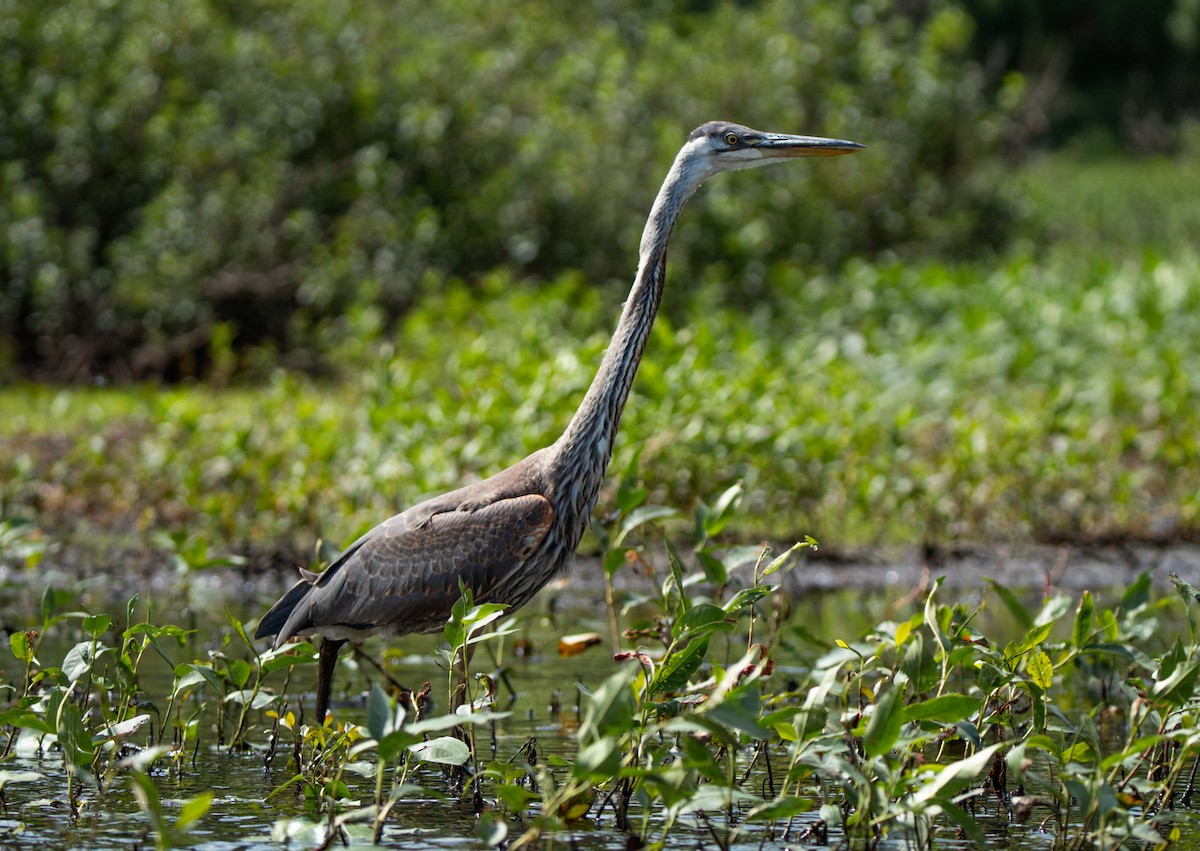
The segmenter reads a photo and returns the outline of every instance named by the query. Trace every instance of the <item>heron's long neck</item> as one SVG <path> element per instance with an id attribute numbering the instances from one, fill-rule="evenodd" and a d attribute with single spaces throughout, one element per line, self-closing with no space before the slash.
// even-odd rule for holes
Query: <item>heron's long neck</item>
<path id="1" fill-rule="evenodd" d="M 575 415 L 555 446 L 557 471 L 586 520 L 593 506 L 610 459 L 621 415 L 659 307 L 664 287 L 667 246 L 674 225 L 683 206 L 701 182 L 701 176 L 689 167 L 685 154 L 681 151 L 657 196 L 642 236 L 637 274 L 614 334 L 596 375 Z"/>

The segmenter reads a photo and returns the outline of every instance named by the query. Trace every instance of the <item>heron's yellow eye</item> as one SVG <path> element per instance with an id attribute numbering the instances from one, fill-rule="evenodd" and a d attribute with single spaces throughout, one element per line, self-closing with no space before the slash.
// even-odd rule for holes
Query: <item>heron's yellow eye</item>
<path id="1" fill-rule="evenodd" d="M 724 138 L 725 142 L 730 146 L 736 146 L 739 142 L 739 136 L 735 133 L 731 132 L 726 134 Z"/>

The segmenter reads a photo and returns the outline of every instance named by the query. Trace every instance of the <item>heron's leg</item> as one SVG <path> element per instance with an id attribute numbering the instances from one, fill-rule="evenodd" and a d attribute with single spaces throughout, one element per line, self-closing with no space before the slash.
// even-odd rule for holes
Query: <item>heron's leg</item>
<path id="1" fill-rule="evenodd" d="M 323 639 L 319 653 L 316 704 L 316 720 L 317 725 L 323 725 L 329 706 L 334 669 L 339 651 L 345 640 L 333 640 L 327 637 Z"/>

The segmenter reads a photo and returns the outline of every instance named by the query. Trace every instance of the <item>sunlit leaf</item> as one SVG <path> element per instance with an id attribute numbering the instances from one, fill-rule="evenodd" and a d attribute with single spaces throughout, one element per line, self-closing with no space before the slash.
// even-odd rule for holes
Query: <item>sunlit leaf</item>
<path id="1" fill-rule="evenodd" d="M 452 765 L 463 765 L 470 757 L 470 750 L 466 744 L 455 738 L 446 736 L 415 744 L 410 746 L 409 750 L 421 760 L 427 762 Z"/>
<path id="2" fill-rule="evenodd" d="M 1042 649 L 1036 649 L 1029 655 L 1027 663 L 1027 671 L 1033 683 L 1044 691 L 1048 691 L 1053 683 L 1054 670 L 1052 662 L 1047 654 Z"/>

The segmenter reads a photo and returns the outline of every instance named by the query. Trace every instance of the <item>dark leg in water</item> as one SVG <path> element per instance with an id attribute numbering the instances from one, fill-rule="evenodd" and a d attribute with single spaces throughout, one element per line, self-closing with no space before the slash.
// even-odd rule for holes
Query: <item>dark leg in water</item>
<path id="1" fill-rule="evenodd" d="M 323 639 L 319 654 L 315 723 L 319 726 L 324 725 L 325 716 L 328 709 L 332 687 L 333 674 L 339 651 L 345 640 L 333 640 L 327 637 Z"/>

